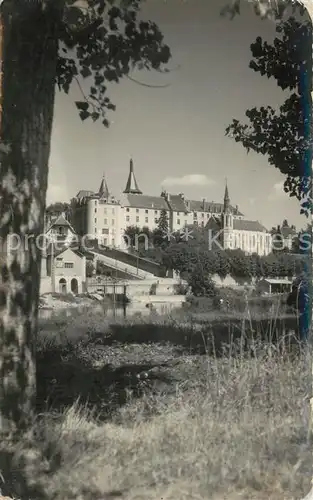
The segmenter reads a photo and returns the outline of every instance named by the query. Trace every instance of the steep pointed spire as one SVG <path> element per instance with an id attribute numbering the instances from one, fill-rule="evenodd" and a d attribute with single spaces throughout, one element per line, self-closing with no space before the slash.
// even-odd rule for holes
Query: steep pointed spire
<path id="1" fill-rule="evenodd" d="M 229 211 L 230 207 L 230 200 L 229 195 L 227 181 L 227 177 L 225 180 L 225 185 L 224 202 L 224 212 L 225 212 Z"/>
<path id="2" fill-rule="evenodd" d="M 139 188 L 135 177 L 133 164 L 133 160 L 131 158 L 130 160 L 130 167 L 129 174 L 125 190 L 124 189 L 124 193 L 129 194 L 142 194 L 142 193 Z"/>
<path id="3" fill-rule="evenodd" d="M 107 184 L 105 177 L 105 175 L 104 174 L 100 185 L 99 192 L 100 197 L 108 198 L 109 196 L 109 192 Z"/>

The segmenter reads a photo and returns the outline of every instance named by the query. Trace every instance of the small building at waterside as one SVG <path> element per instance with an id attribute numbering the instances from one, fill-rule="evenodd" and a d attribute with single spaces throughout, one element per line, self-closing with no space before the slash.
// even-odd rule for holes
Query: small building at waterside
<path id="1" fill-rule="evenodd" d="M 86 291 L 86 255 L 82 252 L 74 248 L 66 247 L 62 249 L 51 243 L 44 254 L 43 252 L 41 266 L 41 282 L 40 293 L 60 293 L 65 294 L 69 293 L 78 294 Z"/>
<path id="2" fill-rule="evenodd" d="M 264 294 L 278 294 L 289 293 L 292 288 L 292 280 L 287 279 L 283 278 L 265 278 L 258 281 L 256 285 L 256 289 L 259 293 Z"/>

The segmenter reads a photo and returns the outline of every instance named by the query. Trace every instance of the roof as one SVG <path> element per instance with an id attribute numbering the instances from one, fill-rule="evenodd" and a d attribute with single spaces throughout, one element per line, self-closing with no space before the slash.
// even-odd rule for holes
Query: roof
<path id="1" fill-rule="evenodd" d="M 245 231 L 262 232 L 267 232 L 266 228 L 258 221 L 253 221 L 242 219 L 237 219 L 233 218 L 233 230 Z M 216 216 L 212 215 L 209 219 L 205 227 L 208 229 L 218 230 L 222 228 L 222 221 L 220 216 Z"/>
<path id="2" fill-rule="evenodd" d="M 216 214 L 220 214 L 223 213 L 224 208 L 224 204 L 222 203 L 217 203 L 213 202 L 194 200 L 189 200 L 189 206 L 191 211 L 196 212 L 207 212 Z M 243 215 L 237 208 L 230 205 L 230 210 L 234 215 L 243 216 Z"/>
<path id="3" fill-rule="evenodd" d="M 130 163 L 130 167 L 129 174 L 126 186 L 124 192 L 124 193 L 129 194 L 133 193 L 134 194 L 142 194 L 142 193 L 138 186 L 135 175 L 133 165 L 133 161 L 131 158 Z"/>
<path id="4" fill-rule="evenodd" d="M 242 219 L 235 219 L 234 217 L 233 224 L 233 229 L 235 230 L 244 231 L 263 232 L 267 232 L 267 229 L 258 221 L 254 221 Z"/>
<path id="5" fill-rule="evenodd" d="M 61 249 L 60 246 L 61 245 L 49 244 L 47 248 L 46 255 L 51 257 L 52 253 L 54 257 L 58 256 L 65 252 L 65 251 L 69 249 L 70 250 L 74 253 L 80 257 L 84 257 L 84 253 L 79 250 L 68 245 L 64 245 Z"/>
<path id="6" fill-rule="evenodd" d="M 77 247 L 77 243 L 66 245 L 65 244 L 60 249 L 60 243 L 56 244 L 54 244 L 50 243 L 47 247 L 46 255 L 48 256 L 52 254 L 52 246 L 54 249 L 53 253 L 55 257 L 56 256 L 57 256 L 64 252 L 65 250 L 69 249 L 74 252 L 74 253 L 80 257 L 81 257 L 85 256 L 87 260 L 93 260 L 94 256 L 92 253 L 85 249 L 84 248 L 80 249 L 76 248 Z"/>
<path id="7" fill-rule="evenodd" d="M 102 179 L 100 186 L 98 195 L 99 194 L 101 197 L 108 198 L 109 196 L 109 191 L 105 177 L 104 175 Z"/>
<path id="8" fill-rule="evenodd" d="M 87 197 L 91 196 L 95 194 L 94 191 L 88 190 L 81 190 L 77 193 L 76 198 L 81 199 L 85 197 Z"/>
<path id="9" fill-rule="evenodd" d="M 292 284 L 292 282 L 293 281 L 282 278 L 281 279 L 277 278 L 264 278 L 264 279 L 260 281 L 262 281 L 266 282 L 270 284 Z"/>
<path id="10" fill-rule="evenodd" d="M 211 216 L 207 222 L 206 226 L 205 227 L 206 229 L 219 230 L 221 229 L 221 219 L 213 216 Z"/>
<path id="11" fill-rule="evenodd" d="M 164 209 L 168 211 L 169 209 L 165 199 L 162 197 L 134 194 L 125 194 L 125 198 L 129 202 L 124 205 L 136 208 L 140 208 L 160 210 Z"/>
<path id="12" fill-rule="evenodd" d="M 55 226 L 61 226 L 70 228 L 70 229 L 74 234 L 76 233 L 71 224 L 66 219 L 62 213 L 59 217 L 52 222 L 46 232 L 47 232 L 52 228 Z"/>
<path id="13" fill-rule="evenodd" d="M 170 194 L 167 202 L 172 211 L 183 212 L 188 213 L 186 212 L 190 212 L 186 203 L 182 197 L 181 195 L 174 195 Z"/>

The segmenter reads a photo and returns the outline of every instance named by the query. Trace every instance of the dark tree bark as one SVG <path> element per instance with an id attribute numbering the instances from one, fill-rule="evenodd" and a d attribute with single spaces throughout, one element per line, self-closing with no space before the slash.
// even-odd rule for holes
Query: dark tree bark
<path id="1" fill-rule="evenodd" d="M 4 0 L 1 7 L 2 55 L 1 93 L 0 164 L 1 187 L 0 194 L 0 230 L 2 257 L 0 300 L 1 313 L 0 318 L 0 432 L 15 432 L 28 426 L 34 412 L 36 391 L 35 351 L 40 280 L 41 252 L 36 240 L 43 230 L 54 101 L 58 46 L 58 33 L 62 4 L 62 0 Z M 18 235 L 20 247 L 12 252 L 7 251 L 11 233 Z M 14 245 L 18 244 L 15 236 Z"/>

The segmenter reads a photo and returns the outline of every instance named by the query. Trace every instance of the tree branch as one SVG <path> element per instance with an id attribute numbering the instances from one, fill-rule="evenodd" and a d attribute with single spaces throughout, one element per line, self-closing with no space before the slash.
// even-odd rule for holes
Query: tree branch
<path id="1" fill-rule="evenodd" d="M 131 81 L 139 85 L 150 88 L 165 88 L 170 86 L 172 84 L 155 85 L 149 84 L 142 82 L 139 81 L 128 75 L 126 75 L 126 79 L 127 78 Z"/>

